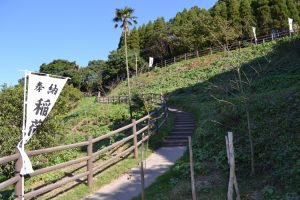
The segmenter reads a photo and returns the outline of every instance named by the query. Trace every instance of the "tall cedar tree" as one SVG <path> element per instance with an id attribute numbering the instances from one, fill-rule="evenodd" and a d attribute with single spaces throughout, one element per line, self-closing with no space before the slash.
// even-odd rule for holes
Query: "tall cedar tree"
<path id="1" fill-rule="evenodd" d="M 128 48 L 134 50 L 136 53 L 139 52 L 140 48 L 140 42 L 139 33 L 136 27 L 134 27 L 130 32 L 128 40 Z"/>
<path id="2" fill-rule="evenodd" d="M 154 32 L 153 29 L 153 23 L 154 22 L 150 21 L 144 26 L 144 28 L 139 29 L 140 43 L 140 49 L 144 49 L 143 50 L 141 53 L 142 57 L 146 59 L 150 56 L 149 49 L 151 46 L 151 45 L 150 41 Z"/>
<path id="3" fill-rule="evenodd" d="M 299 14 L 300 14 L 297 8 L 296 4 L 294 0 L 287 0 L 286 3 L 288 11 L 288 17 L 292 18 L 292 20 L 293 18 L 295 22 L 299 22 L 300 21 Z M 300 6 L 300 1 L 299 4 Z"/>
<path id="4" fill-rule="evenodd" d="M 228 17 L 229 17 L 228 19 L 232 21 L 232 24 L 237 31 L 241 32 L 240 12 L 239 14 L 240 3 L 239 0 L 230 0 L 228 6 Z"/>
<path id="5" fill-rule="evenodd" d="M 149 45 L 150 47 L 149 52 L 151 55 L 149 56 L 156 57 L 160 57 L 158 58 L 165 57 L 168 53 L 168 37 L 166 33 L 166 23 L 163 17 L 160 17 L 156 19 L 153 24 L 153 33 L 151 37 L 150 36 Z"/>
<path id="6" fill-rule="evenodd" d="M 280 31 L 287 30 L 288 24 L 287 22 L 288 18 L 288 11 L 286 3 L 286 0 L 271 0 L 270 2 L 270 6 L 272 18 L 272 28 Z"/>
<path id="7" fill-rule="evenodd" d="M 270 33 L 272 20 L 271 15 L 271 10 L 269 6 L 269 0 L 258 0 L 257 3 L 257 10 L 256 15 L 257 15 L 258 33 L 261 34 L 268 34 Z"/>
<path id="8" fill-rule="evenodd" d="M 135 50 L 137 52 L 139 52 L 140 48 L 140 42 L 139 35 L 138 31 L 136 27 L 134 27 L 130 32 L 126 33 L 127 39 L 127 43 L 128 49 Z M 118 45 L 118 49 L 124 48 L 125 44 L 124 35 L 123 33 L 121 37 Z"/>
<path id="9" fill-rule="evenodd" d="M 241 0 L 240 11 L 240 15 L 242 30 L 244 39 L 245 38 L 249 38 L 247 37 L 253 36 L 252 31 L 252 26 L 256 26 L 254 19 L 254 17 L 252 13 L 251 2 L 253 1 L 249 0 L 243 0 L 242 2 Z"/>
<path id="10" fill-rule="evenodd" d="M 223 0 L 219 0 L 214 6 L 211 10 L 211 13 L 213 17 L 222 17 L 223 19 L 227 19 L 228 15 L 227 17 L 227 6 L 225 1 Z"/>

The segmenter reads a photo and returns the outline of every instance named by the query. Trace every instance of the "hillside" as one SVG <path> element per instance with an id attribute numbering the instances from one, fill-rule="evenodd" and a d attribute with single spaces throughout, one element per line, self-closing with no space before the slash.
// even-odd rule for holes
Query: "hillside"
<path id="1" fill-rule="evenodd" d="M 203 177 L 208 177 L 218 171 L 220 180 L 205 186 L 197 187 L 197 193 L 210 199 L 225 196 L 227 184 L 228 169 L 224 137 L 228 131 L 232 131 L 234 135 L 237 175 L 243 199 L 299 199 L 300 177 L 300 139 L 299 135 L 300 127 L 300 43 L 300 37 L 293 37 L 270 43 L 254 46 L 228 53 L 222 53 L 178 63 L 166 68 L 157 68 L 151 72 L 132 79 L 132 89 L 135 93 L 148 92 L 161 92 L 170 94 L 170 104 L 181 108 L 194 114 L 197 120 L 197 128 L 193 144 L 195 164 L 197 175 L 197 180 L 201 182 Z M 148 200 L 152 196 L 154 200 L 165 195 L 167 197 L 162 199 L 171 199 L 176 196 L 177 200 L 189 197 L 189 183 L 186 175 L 188 167 L 184 157 L 171 172 L 160 179 L 148 191 Z M 126 94 L 126 84 L 123 83 L 113 91 L 111 95 Z M 251 175 L 251 157 L 250 138 L 253 143 L 254 165 L 255 175 Z"/>

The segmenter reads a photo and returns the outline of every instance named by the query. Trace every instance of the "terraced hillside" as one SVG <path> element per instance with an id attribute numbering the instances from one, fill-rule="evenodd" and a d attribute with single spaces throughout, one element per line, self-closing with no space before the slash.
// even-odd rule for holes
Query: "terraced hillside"
<path id="1" fill-rule="evenodd" d="M 228 168 L 224 136 L 229 131 L 233 131 L 236 157 L 237 176 L 243 199 L 298 199 L 300 195 L 300 104 L 300 37 L 292 37 L 275 42 L 267 43 L 231 52 L 223 53 L 186 61 L 164 68 L 158 68 L 148 73 L 132 78 L 132 90 L 136 93 L 145 92 L 170 93 L 170 104 L 181 108 L 194 114 L 197 120 L 197 126 L 193 144 L 195 164 L 198 182 L 197 193 L 205 199 L 224 199 L 226 193 Z M 188 177 L 188 165 L 184 159 L 176 165 L 171 172 L 160 178 L 147 192 L 147 199 L 173 199 L 185 199 L 190 197 Z M 113 91 L 112 95 L 119 94 L 126 94 L 126 84 L 123 83 Z M 217 181 L 213 181 L 203 184 L 203 176 L 213 180 L 214 175 L 218 176 Z"/>

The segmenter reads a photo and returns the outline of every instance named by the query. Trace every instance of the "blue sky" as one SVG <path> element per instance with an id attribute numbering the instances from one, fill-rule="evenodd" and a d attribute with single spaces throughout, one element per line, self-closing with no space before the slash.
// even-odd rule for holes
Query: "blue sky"
<path id="1" fill-rule="evenodd" d="M 43 63 L 48 63 L 55 59 L 66 59 L 70 61 L 74 61 L 81 66 L 86 66 L 88 61 L 98 59 L 106 60 L 109 52 L 117 48 L 121 32 L 121 29 L 114 29 L 112 20 L 116 8 L 124 8 L 126 5 L 135 9 L 135 14 L 138 18 L 138 26 L 163 15 L 167 21 L 185 8 L 190 8 L 196 6 L 207 9 L 213 6 L 216 0 L 119 0 L 18 0 L 0 0 L 0 85 L 6 83 L 10 85 L 16 84 L 18 80 L 23 76 L 23 72 L 18 71 L 26 69 L 32 71 L 39 71 L 39 66 Z"/>

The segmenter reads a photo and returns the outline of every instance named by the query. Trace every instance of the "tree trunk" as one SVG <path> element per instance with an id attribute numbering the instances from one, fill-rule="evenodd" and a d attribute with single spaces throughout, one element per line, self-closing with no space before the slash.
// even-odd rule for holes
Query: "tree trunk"
<path id="1" fill-rule="evenodd" d="M 129 71 L 128 60 L 127 45 L 127 37 L 126 35 L 127 31 L 124 32 L 125 48 L 125 52 L 126 66 L 127 76 L 128 92 L 128 99 L 129 109 L 131 120 L 132 118 L 131 102 L 130 82 Z"/>

